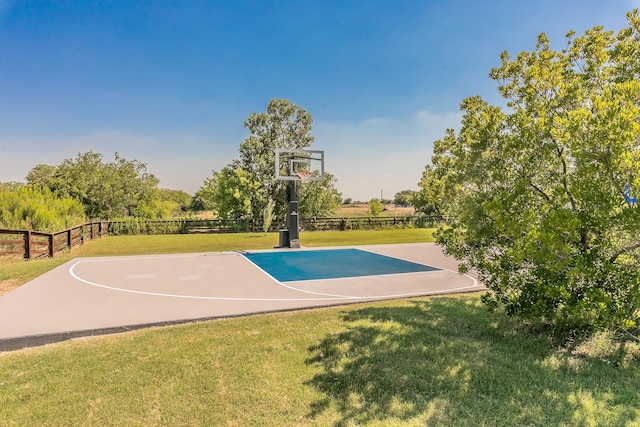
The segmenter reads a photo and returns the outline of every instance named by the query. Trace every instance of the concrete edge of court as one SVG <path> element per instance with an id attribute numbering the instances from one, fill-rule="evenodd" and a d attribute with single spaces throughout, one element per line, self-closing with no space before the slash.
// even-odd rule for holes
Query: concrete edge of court
<path id="1" fill-rule="evenodd" d="M 337 308 L 354 305 L 385 301 L 432 297 L 455 294 L 482 292 L 483 288 L 458 291 L 450 291 L 444 290 L 438 293 L 421 296 L 411 297 L 389 298 L 383 300 L 361 301 L 346 301 L 340 305 L 328 304 L 304 308 L 291 308 L 275 310 L 270 310 L 232 315 L 226 315 L 148 323 L 114 327 L 71 331 L 55 333 L 0 339 L 0 353 L 8 352 L 37 347 L 73 340 L 125 333 L 145 329 L 181 325 L 227 319 L 300 311 L 305 311 L 332 308 Z"/>

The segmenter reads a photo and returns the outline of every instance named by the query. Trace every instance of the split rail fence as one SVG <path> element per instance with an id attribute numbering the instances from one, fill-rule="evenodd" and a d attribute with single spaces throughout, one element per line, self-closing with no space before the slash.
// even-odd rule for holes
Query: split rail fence
<path id="1" fill-rule="evenodd" d="M 10 230 L 0 229 L 0 256 L 13 256 L 31 259 L 45 257 L 52 257 L 61 252 L 107 234 L 108 230 L 108 222 L 91 222 L 64 230 L 52 233 L 48 233 L 29 230 Z"/>
<path id="2" fill-rule="evenodd" d="M 29 259 L 44 257 L 52 257 L 66 250 L 106 235 L 169 234 L 264 232 L 263 222 L 259 220 L 156 220 L 131 219 L 123 221 L 111 221 L 91 222 L 54 233 L 47 233 L 29 230 L 12 230 L 0 229 L 0 256 L 11 256 Z M 300 219 L 300 229 L 309 231 L 332 230 L 365 230 L 387 228 L 418 228 L 433 227 L 448 220 L 447 216 L 436 215 L 432 216 L 369 217 L 319 218 Z M 275 222 L 269 227 L 269 232 L 278 231 L 283 225 Z"/>

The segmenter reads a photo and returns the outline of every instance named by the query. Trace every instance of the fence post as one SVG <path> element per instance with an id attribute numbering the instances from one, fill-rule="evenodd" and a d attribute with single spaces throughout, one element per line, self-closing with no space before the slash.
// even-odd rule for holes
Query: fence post
<path id="1" fill-rule="evenodd" d="M 72 247 L 72 228 L 71 228 L 67 230 L 67 246 L 70 250 Z"/>
<path id="2" fill-rule="evenodd" d="M 27 230 L 24 235 L 24 253 L 25 253 L 24 257 L 28 259 L 32 259 L 31 248 L 31 231 Z"/>
<path id="3" fill-rule="evenodd" d="M 48 235 L 48 254 L 50 258 L 53 258 L 54 256 L 54 234 L 52 233 Z"/>

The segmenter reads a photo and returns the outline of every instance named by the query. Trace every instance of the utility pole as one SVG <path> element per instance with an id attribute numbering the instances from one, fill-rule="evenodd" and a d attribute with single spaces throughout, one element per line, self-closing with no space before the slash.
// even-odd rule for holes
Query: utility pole
<path id="1" fill-rule="evenodd" d="M 383 190 L 381 190 L 381 195 L 380 200 L 382 203 L 383 197 Z"/>

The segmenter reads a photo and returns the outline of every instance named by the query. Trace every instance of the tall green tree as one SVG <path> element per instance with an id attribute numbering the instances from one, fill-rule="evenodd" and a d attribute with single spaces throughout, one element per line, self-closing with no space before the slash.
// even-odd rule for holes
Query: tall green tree
<path id="1" fill-rule="evenodd" d="M 501 55 L 502 64 L 489 75 L 499 83 L 499 91 L 507 102 L 508 109 L 490 105 L 477 96 L 462 102 L 463 117 L 460 132 L 448 130 L 444 139 L 435 142 L 432 164 L 424 176 L 436 193 L 441 192 L 440 208 L 456 216 L 453 223 L 438 232 L 437 239 L 447 252 L 462 261 L 462 269 L 476 269 L 490 291 L 484 299 L 489 305 L 502 307 L 509 313 L 563 330 L 613 328 L 637 331 L 640 318 L 640 208 L 634 201 L 640 190 L 640 19 L 636 9 L 627 15 L 630 26 L 616 33 L 596 27 L 579 36 L 568 32 L 566 46 L 560 50 L 551 49 L 547 36 L 541 33 L 534 51 L 521 53 L 513 58 L 506 52 Z"/>
<path id="2" fill-rule="evenodd" d="M 260 219 L 269 201 L 274 201 L 273 217 L 283 220 L 287 213 L 287 188 L 290 182 L 277 180 L 275 176 L 275 152 L 277 148 L 300 149 L 308 149 L 315 138 L 311 135 L 312 118 L 310 113 L 287 100 L 278 98 L 270 100 L 265 112 L 251 114 L 243 124 L 250 131 L 250 135 L 239 145 L 239 158 L 234 160 L 220 173 L 214 171 L 214 176 L 205 180 L 202 187 L 196 192 L 191 205 L 195 210 L 217 210 L 220 217 L 224 217 L 228 212 L 223 203 L 224 186 L 233 185 L 235 189 L 232 193 L 239 194 L 241 199 L 252 204 L 250 209 L 241 209 L 242 216 L 250 215 L 254 219 Z M 335 186 L 336 180 L 333 175 L 325 173 L 325 180 L 306 183 L 299 193 L 300 203 L 299 208 L 303 215 L 320 216 L 334 212 L 338 207 L 333 205 L 337 192 Z M 238 173 L 251 182 L 249 186 L 237 185 Z M 237 177 L 229 181 L 231 170 Z M 244 194 L 245 189 L 256 194 Z"/>
<path id="3" fill-rule="evenodd" d="M 250 136 L 241 143 L 239 149 L 239 158 L 232 163 L 233 169 L 242 169 L 255 181 L 260 182 L 261 197 L 254 198 L 252 212 L 262 212 L 268 199 L 275 200 L 276 204 L 274 210 L 277 216 L 282 217 L 287 213 L 286 192 L 287 182 L 279 181 L 274 176 L 276 148 L 303 149 L 308 148 L 315 138 L 310 134 L 312 127 L 312 116 L 305 109 L 294 104 L 287 100 L 277 98 L 269 101 L 265 112 L 252 113 L 242 125 L 250 131 Z"/>

